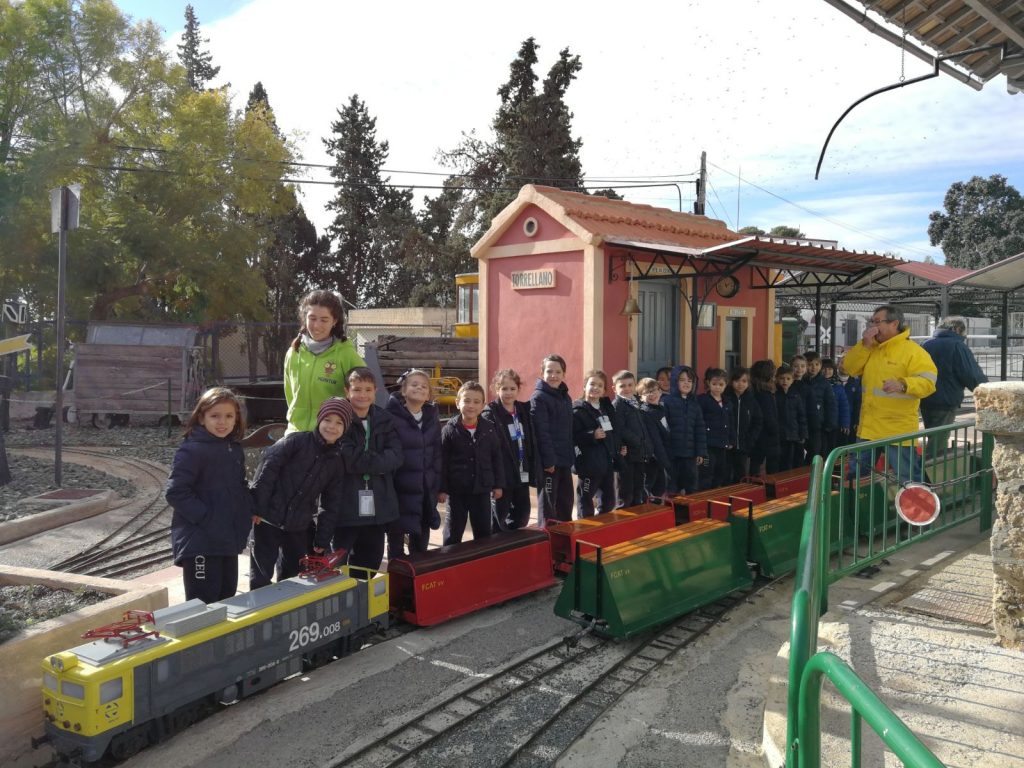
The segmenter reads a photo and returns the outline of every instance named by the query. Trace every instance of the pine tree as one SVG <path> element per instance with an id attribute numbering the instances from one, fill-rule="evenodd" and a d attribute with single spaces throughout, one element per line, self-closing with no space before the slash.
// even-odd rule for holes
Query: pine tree
<path id="1" fill-rule="evenodd" d="M 389 187 L 390 178 L 381 178 L 381 169 L 388 156 L 388 141 L 376 141 L 376 121 L 356 94 L 338 111 L 338 119 L 331 123 L 332 136 L 323 140 L 328 152 L 335 161 L 330 173 L 336 181 L 337 192 L 327 207 L 336 213 L 328 232 L 336 247 L 325 286 L 339 290 L 346 299 L 362 307 L 396 306 L 407 302 L 409 287 L 404 268 L 416 243 L 416 227 L 411 205 L 411 190 Z"/>
<path id="2" fill-rule="evenodd" d="M 199 23 L 192 5 L 188 3 L 185 10 L 186 27 L 182 37 L 182 43 L 178 45 L 179 60 L 186 70 L 188 86 L 195 91 L 200 91 L 204 89 L 206 84 L 218 75 L 221 68 L 212 66 L 212 56 L 210 52 L 201 50 L 201 45 L 208 44 L 209 40 L 201 38 L 199 32 Z"/>
<path id="3" fill-rule="evenodd" d="M 453 151 L 441 153 L 441 159 L 461 172 L 451 178 L 452 184 L 467 187 L 464 206 L 458 217 L 467 226 L 470 238 L 475 239 L 485 231 L 493 218 L 513 199 L 521 186 L 528 183 L 537 183 L 583 192 L 582 164 L 579 155 L 583 141 L 572 136 L 572 114 L 564 100 L 568 88 L 582 67 L 579 57 L 571 55 L 568 48 L 563 49 L 537 92 L 535 68 L 538 46 L 533 37 L 524 41 L 510 67 L 509 79 L 497 91 L 501 102 L 492 122 L 494 141 L 485 141 L 470 132 Z"/>

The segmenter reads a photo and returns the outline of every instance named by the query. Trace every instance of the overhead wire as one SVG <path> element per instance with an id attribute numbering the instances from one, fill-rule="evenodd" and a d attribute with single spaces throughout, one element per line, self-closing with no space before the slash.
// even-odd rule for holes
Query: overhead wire
<path id="1" fill-rule="evenodd" d="M 726 207 L 722 201 L 716 189 L 708 176 L 707 182 L 708 186 L 711 190 L 721 206 L 722 206 L 726 219 L 729 224 L 730 228 L 736 229 L 734 225 Z"/>
<path id="2" fill-rule="evenodd" d="M 931 256 L 932 254 L 921 249 L 888 239 L 869 231 L 861 229 L 809 208 L 803 205 L 790 200 L 770 190 L 751 181 L 746 177 L 741 177 L 709 161 L 709 165 L 737 179 L 742 183 L 752 187 L 785 203 L 843 229 L 865 236 L 894 247 L 913 252 L 926 256 Z"/>

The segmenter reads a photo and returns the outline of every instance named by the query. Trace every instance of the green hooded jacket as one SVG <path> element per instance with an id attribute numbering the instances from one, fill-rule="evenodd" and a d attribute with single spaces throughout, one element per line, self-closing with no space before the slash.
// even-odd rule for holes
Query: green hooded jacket
<path id="1" fill-rule="evenodd" d="M 350 371 L 365 364 L 351 341 L 336 340 L 330 347 L 319 355 L 315 355 L 302 343 L 298 350 L 289 346 L 284 363 L 284 384 L 285 398 L 288 406 L 287 415 L 288 427 L 286 434 L 299 431 L 313 431 L 316 427 L 316 417 L 322 402 L 332 396 L 345 397 L 347 393 L 346 379 Z"/>

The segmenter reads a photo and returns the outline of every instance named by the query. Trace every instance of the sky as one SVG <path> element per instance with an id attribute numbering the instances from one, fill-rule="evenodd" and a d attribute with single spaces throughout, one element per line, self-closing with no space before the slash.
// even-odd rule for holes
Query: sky
<path id="1" fill-rule="evenodd" d="M 931 67 L 868 32 L 822 0 L 683 0 L 672 2 L 472 2 L 457 0 L 429 3 L 389 0 L 367 3 L 302 0 L 192 0 L 203 36 L 221 72 L 212 85 L 226 84 L 240 109 L 254 83 L 262 80 L 280 127 L 292 136 L 305 162 L 331 163 L 322 145 L 339 108 L 356 92 L 377 120 L 377 136 L 389 142 L 388 176 L 400 184 L 441 184 L 445 170 L 436 157 L 439 150 L 453 148 L 471 129 L 485 137 L 498 104 L 497 93 L 523 40 L 534 35 L 540 47 L 536 71 L 541 80 L 564 47 L 581 57 L 582 70 L 566 94 L 588 181 L 602 179 L 693 179 L 705 150 L 709 171 L 708 214 L 732 227 L 794 225 L 810 237 L 840 241 L 842 247 L 944 261 L 927 237 L 930 212 L 941 209 L 945 192 L 953 182 L 999 173 L 1024 192 L 1024 94 L 1009 95 L 1001 75 L 978 92 L 946 75 L 872 98 L 849 113 L 833 136 L 817 182 L 813 172 L 829 129 L 849 105 L 872 90 L 930 72 Z M 184 4 L 159 0 L 115 0 L 134 19 L 151 19 L 165 30 L 169 50 L 175 50 L 184 24 Z M 330 186 L 307 184 L 302 187 L 303 205 L 320 232 L 329 224 Z M 619 189 L 629 201 L 678 209 L 678 193 L 674 187 Z M 695 187 L 682 183 L 683 210 L 691 210 Z M 309 171 L 308 179 L 329 179 L 324 169 Z M 436 192 L 415 190 L 416 201 Z"/>

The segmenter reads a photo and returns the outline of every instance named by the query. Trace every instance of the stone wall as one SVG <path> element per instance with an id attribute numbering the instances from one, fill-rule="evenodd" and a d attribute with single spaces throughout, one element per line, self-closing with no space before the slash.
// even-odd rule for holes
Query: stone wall
<path id="1" fill-rule="evenodd" d="M 991 549 L 994 573 L 993 619 L 998 641 L 1004 646 L 1024 648 L 1024 382 L 998 382 L 981 385 L 974 393 L 978 429 L 995 436 L 993 466 L 998 482 L 993 519 Z"/>

